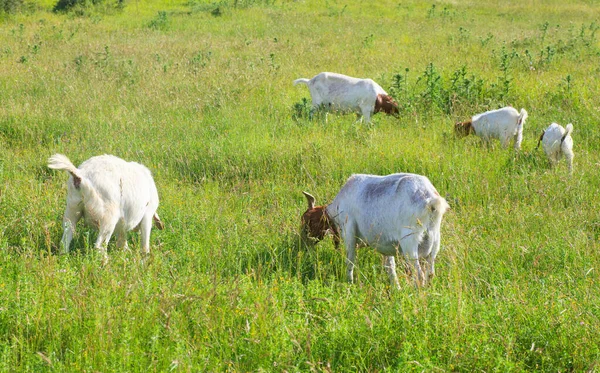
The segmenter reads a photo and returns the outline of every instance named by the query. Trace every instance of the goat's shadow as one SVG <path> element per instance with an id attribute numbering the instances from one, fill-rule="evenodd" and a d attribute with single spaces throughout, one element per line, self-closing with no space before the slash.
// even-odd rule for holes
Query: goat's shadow
<path id="1" fill-rule="evenodd" d="M 346 270 L 345 253 L 342 246 L 336 250 L 330 236 L 325 239 L 317 245 L 303 242 L 299 233 L 293 233 L 288 235 L 275 244 L 260 249 L 251 254 L 241 258 L 241 269 L 246 275 L 251 273 L 264 279 L 272 278 L 281 275 L 298 278 L 305 284 L 313 280 L 317 280 L 324 284 L 341 283 L 346 282 Z M 388 281 L 382 263 L 383 257 L 376 253 L 372 255 L 366 255 L 366 251 L 371 250 L 363 245 L 358 247 L 361 257 L 360 262 L 355 269 L 355 281 L 363 282 L 365 278 L 359 278 L 361 272 L 369 278 L 379 278 L 384 281 Z M 412 278 L 412 266 L 401 254 L 396 256 L 398 276 L 410 282 Z M 424 261 L 420 261 L 424 271 L 427 265 Z M 370 273 L 375 268 L 375 273 Z"/>
<path id="2" fill-rule="evenodd" d="M 30 249 L 39 252 L 46 252 L 52 255 L 59 255 L 61 247 L 62 230 L 50 224 L 46 224 L 41 228 L 28 233 L 25 239 L 20 227 L 12 226 L 7 226 L 4 230 L 4 243 L 6 247 L 15 252 L 22 252 Z M 70 247 L 70 252 L 87 252 L 94 249 L 94 241 L 98 233 L 86 227 L 79 227 L 77 232 L 73 237 Z"/>
<path id="3" fill-rule="evenodd" d="M 534 149 L 528 152 L 519 152 L 513 156 L 508 158 L 502 167 L 502 169 L 508 172 L 520 174 L 534 170 L 546 171 L 552 169 L 551 165 L 546 158 L 545 155 Z"/>
<path id="4" fill-rule="evenodd" d="M 38 251 L 45 251 L 55 255 L 61 255 L 63 230 L 61 226 L 62 216 L 57 219 L 58 226 L 53 224 L 45 228 L 34 236 L 33 241 L 37 243 L 35 246 Z M 83 222 L 79 222 L 77 226 L 68 250 L 68 254 L 77 253 L 85 255 L 98 252 L 95 243 L 98 236 L 98 231 L 84 224 Z M 128 250 L 133 251 L 139 250 L 140 242 L 140 233 L 134 230 L 127 232 L 126 236 L 128 245 Z M 116 234 L 113 233 L 107 247 L 107 253 L 117 250 L 126 250 L 116 248 Z M 14 239 L 8 241 L 9 245 L 16 247 L 20 246 Z"/>
<path id="5" fill-rule="evenodd" d="M 345 272 L 345 265 L 342 252 L 335 249 L 330 239 L 326 239 L 318 245 L 303 242 L 299 233 L 292 233 L 284 237 L 279 241 L 271 245 L 263 247 L 248 256 L 241 258 L 242 271 L 246 273 L 257 273 L 264 278 L 268 278 L 278 274 L 286 274 L 291 277 L 295 277 L 306 283 L 312 280 L 318 280 L 322 282 L 337 281 L 343 277 Z"/>

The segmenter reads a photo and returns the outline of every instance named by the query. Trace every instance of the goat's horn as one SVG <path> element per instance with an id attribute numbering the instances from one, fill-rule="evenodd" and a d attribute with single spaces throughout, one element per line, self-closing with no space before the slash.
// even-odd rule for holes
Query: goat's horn
<path id="1" fill-rule="evenodd" d="M 308 202 L 308 209 L 313 209 L 315 205 L 315 199 L 312 195 L 307 192 L 303 191 L 303 193 L 305 196 Z"/>

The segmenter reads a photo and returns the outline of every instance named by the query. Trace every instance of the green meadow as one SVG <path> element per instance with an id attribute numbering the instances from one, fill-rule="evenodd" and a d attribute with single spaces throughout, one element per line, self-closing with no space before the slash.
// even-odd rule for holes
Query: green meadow
<path id="1" fill-rule="evenodd" d="M 277 372 L 598 371 L 600 367 L 600 3 L 590 0 L 560 1 L 459 1 L 229 0 L 129 0 L 79 1 L 79 7 L 53 12 L 57 0 L 26 1 L 22 6 L 0 13 L 0 371 L 113 372 Z M 442 223 L 442 247 L 436 263 L 436 276 L 428 287 L 417 289 L 400 264 L 401 291 L 391 288 L 379 254 L 366 247 L 358 250 L 354 284 L 347 284 L 343 250 L 336 251 L 330 238 L 311 248 L 300 243 L 300 217 L 306 208 L 303 189 L 315 195 L 318 204 L 329 203 L 352 173 L 386 174 L 406 171 L 427 176 L 451 206 Z M 111 154 L 146 165 L 153 173 L 160 197 L 159 214 L 167 227 L 152 231 L 150 256 L 141 256 L 138 233 L 129 233 L 129 250 L 117 250 L 111 240 L 107 265 L 93 247 L 96 232 L 80 223 L 69 254 L 59 255 L 68 173 L 47 169 L 47 158 L 61 152 L 78 165 L 94 155 Z M 400 102 L 400 118 L 377 114 L 368 125 L 352 114 L 310 115 L 310 95 L 305 85 L 292 86 L 294 78 L 310 78 L 323 70 L 374 79 Z M 497 141 L 485 146 L 477 137 L 455 138 L 452 125 L 477 113 L 509 105 L 529 111 L 521 152 L 502 148 Z M 551 123 L 574 123 L 574 172 L 570 176 L 564 161 L 552 168 L 537 143 L 541 131 Z"/>

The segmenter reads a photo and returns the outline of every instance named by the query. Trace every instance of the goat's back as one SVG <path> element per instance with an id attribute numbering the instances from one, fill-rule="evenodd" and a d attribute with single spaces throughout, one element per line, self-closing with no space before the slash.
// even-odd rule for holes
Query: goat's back
<path id="1" fill-rule="evenodd" d="M 150 171 L 144 166 L 135 162 L 128 162 L 120 158 L 110 155 L 94 156 L 82 163 L 79 167 L 80 174 L 87 179 L 98 195 L 104 201 L 117 205 L 121 211 L 121 215 L 131 220 L 131 224 L 137 224 L 147 209 L 153 209 L 152 214 L 158 206 L 158 193 Z"/>
<path id="2" fill-rule="evenodd" d="M 329 216 L 336 219 L 339 225 L 343 226 L 349 219 L 356 223 L 363 236 L 368 236 L 367 231 L 395 232 L 404 226 L 411 226 L 420 223 L 427 226 L 439 217 L 443 215 L 448 206 L 445 201 L 426 177 L 420 175 L 405 173 L 400 173 L 384 176 L 356 174 L 351 176 L 331 204 L 327 208 Z M 432 214 L 432 207 L 439 210 Z"/>
<path id="3" fill-rule="evenodd" d="M 317 75 L 310 80 L 309 87 L 313 99 L 320 103 L 330 103 L 335 105 L 348 106 L 353 106 L 366 100 L 375 102 L 377 95 L 382 94 L 387 95 L 384 89 L 371 79 L 361 79 L 335 73 L 325 72 Z"/>
<path id="4" fill-rule="evenodd" d="M 483 118 L 485 118 L 490 121 L 501 122 L 508 119 L 514 119 L 515 121 L 519 118 L 520 114 L 515 108 L 511 107 L 505 107 L 503 108 L 497 109 L 474 115 L 472 118 L 473 122 L 477 121 Z"/>
<path id="5" fill-rule="evenodd" d="M 561 141 L 563 137 L 568 131 L 560 125 L 556 123 L 552 123 L 544 132 L 542 140 L 542 145 L 544 150 L 547 155 L 550 155 L 560 151 L 562 146 L 572 147 L 572 139 L 570 135 L 567 135 L 564 140 L 565 145 L 563 145 Z M 572 131 L 572 124 L 571 129 Z"/>
<path id="6" fill-rule="evenodd" d="M 504 107 L 504 108 L 493 110 L 478 114 L 472 117 L 472 124 L 476 134 L 482 136 L 501 137 L 510 136 L 516 134 L 520 114 L 514 107 Z"/>

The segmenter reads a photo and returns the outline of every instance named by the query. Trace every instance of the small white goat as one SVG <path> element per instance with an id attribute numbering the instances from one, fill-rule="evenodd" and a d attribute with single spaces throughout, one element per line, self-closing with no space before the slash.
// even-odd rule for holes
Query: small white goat
<path id="1" fill-rule="evenodd" d="M 399 112 L 398 105 L 391 96 L 388 95 L 383 88 L 371 79 L 360 79 L 340 74 L 328 72 L 323 72 L 310 79 L 302 78 L 294 80 L 294 85 L 301 83 L 307 84 L 311 95 L 313 111 L 323 105 L 326 109 L 330 109 L 336 111 L 352 111 L 361 113 L 367 123 L 369 122 L 372 115 L 380 111 L 397 116 Z"/>
<path id="2" fill-rule="evenodd" d="M 428 279 L 435 274 L 434 263 L 440 247 L 440 227 L 443 215 L 449 206 L 426 177 L 407 173 L 400 173 L 383 176 L 356 174 L 351 176 L 330 205 L 315 207 L 315 200 L 313 196 L 303 191 L 308 201 L 308 210 L 302 215 L 302 226 L 303 236 L 312 238 L 319 242 L 329 230 L 334 234 L 334 241 L 337 249 L 340 237 L 344 239 L 346 250 L 347 273 L 348 281 L 353 282 L 353 271 L 355 263 L 357 242 L 361 242 L 375 249 L 385 256 L 384 266 L 392 284 L 399 288 L 394 256 L 400 251 L 412 262 L 417 286 L 425 284 L 426 280 L 419 262 L 419 258 L 428 258 Z"/>
<path id="3" fill-rule="evenodd" d="M 163 229 L 164 225 L 156 212 L 159 202 L 157 190 L 150 171 L 143 165 L 133 162 L 127 162 L 117 157 L 110 155 L 104 155 L 93 157 L 82 163 L 80 167 L 76 168 L 67 157 L 61 154 L 55 154 L 48 159 L 48 168 L 68 171 L 70 175 L 68 182 L 67 205 L 63 220 L 62 252 L 67 253 L 74 234 L 77 223 L 83 216 L 87 224 L 100 231 L 94 246 L 100 250 L 106 260 L 106 247 L 114 231 L 117 233 L 117 248 L 127 247 L 127 232 L 137 228 L 141 229 L 141 244 L 143 253 L 149 253 L 149 245 L 150 233 L 153 220 L 158 229 Z"/>
<path id="4" fill-rule="evenodd" d="M 566 129 L 556 123 L 552 123 L 547 129 L 543 131 L 539 139 L 536 149 L 539 147 L 541 141 L 544 150 L 553 167 L 564 155 L 568 163 L 569 172 L 572 173 L 573 167 L 573 162 L 574 154 L 572 149 L 573 147 L 573 141 L 571 134 L 573 130 L 573 126 L 571 123 L 567 124 Z"/>
<path id="5" fill-rule="evenodd" d="M 480 137 L 486 142 L 493 138 L 500 140 L 502 147 L 507 147 L 511 138 L 514 138 L 514 148 L 519 151 L 522 141 L 523 125 L 528 116 L 526 109 L 521 109 L 520 113 L 512 107 L 505 107 L 500 109 L 488 111 L 474 116 L 470 120 L 460 123 L 456 123 L 455 128 L 456 133 L 461 136 L 466 136 L 472 133 Z"/>

